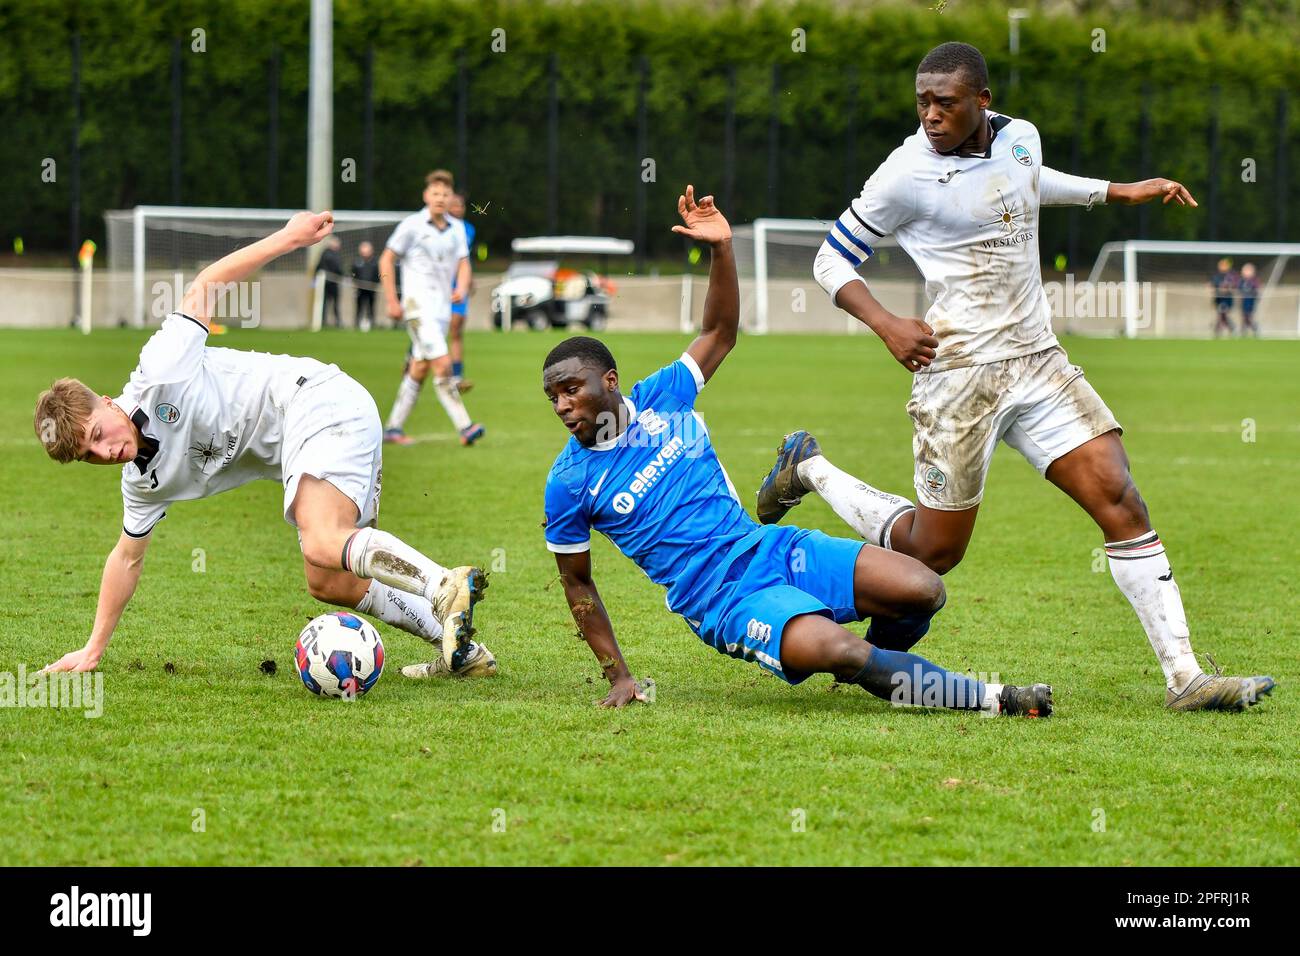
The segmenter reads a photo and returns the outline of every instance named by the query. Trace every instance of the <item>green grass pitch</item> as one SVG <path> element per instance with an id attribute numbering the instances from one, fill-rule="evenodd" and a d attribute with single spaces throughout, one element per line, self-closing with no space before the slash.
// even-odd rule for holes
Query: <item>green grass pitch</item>
<path id="1" fill-rule="evenodd" d="M 597 580 L 634 673 L 657 680 L 657 702 L 612 713 L 593 706 L 604 687 L 591 654 L 577 638 L 541 535 L 543 479 L 565 436 L 540 390 L 540 360 L 556 335 L 469 336 L 470 412 L 489 429 L 479 447 L 460 449 L 432 395 L 424 395 L 409 424 L 418 445 L 386 449 L 382 525 L 443 562 L 496 565 L 477 624 L 502 665 L 495 680 L 410 683 L 397 670 L 427 653 L 419 640 L 383 626 L 389 669 L 369 697 L 351 704 L 313 698 L 292 667 L 292 643 L 305 620 L 327 609 L 307 596 L 294 531 L 279 517 L 280 487 L 268 481 L 174 508 L 155 533 L 141 585 L 103 661 L 105 713 L 94 720 L 75 710 L 0 708 L 0 864 L 1269 864 L 1300 858 L 1295 570 L 1300 519 L 1300 342 L 1068 341 L 1067 347 L 1124 423 L 1134 473 L 1179 577 L 1196 646 L 1235 672 L 1274 674 L 1280 685 L 1273 699 L 1244 715 L 1166 713 L 1160 670 L 1134 617 L 1097 555 L 1101 537 L 1088 518 L 1005 446 L 996 453 L 974 542 L 964 563 L 946 578 L 950 601 L 918 650 L 945 666 L 1055 684 L 1058 713 L 1051 721 L 991 720 L 951 713 L 898 710 L 822 675 L 795 689 L 706 647 L 664 608 L 662 592 L 599 536 L 592 555 Z M 36 392 L 64 373 L 114 393 L 132 370 L 145 333 L 0 332 L 5 541 L 0 553 L 0 671 L 39 666 L 84 643 L 92 622 L 102 563 L 121 530 L 117 469 L 56 465 L 45 458 L 30 426 Z M 699 400 L 721 458 L 748 507 L 784 431 L 806 426 L 839 465 L 889 490 L 908 491 L 911 467 L 906 374 L 870 338 L 746 337 Z M 312 355 L 341 364 L 389 409 L 406 341 L 398 332 L 295 334 L 236 330 L 213 344 Z M 681 354 L 682 336 L 608 334 L 628 384 Z M 851 535 L 820 501 L 808 500 L 786 520 Z M 267 657 L 280 664 L 274 677 L 258 670 Z"/>

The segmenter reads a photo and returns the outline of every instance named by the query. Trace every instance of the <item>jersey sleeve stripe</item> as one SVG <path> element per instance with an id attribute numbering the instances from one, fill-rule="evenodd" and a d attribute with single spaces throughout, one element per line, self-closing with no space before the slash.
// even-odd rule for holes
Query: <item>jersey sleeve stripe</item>
<path id="1" fill-rule="evenodd" d="M 704 387 L 706 381 L 702 371 L 693 357 L 687 352 L 683 352 L 679 360 L 688 368 L 691 373 L 698 391 Z"/>
<path id="2" fill-rule="evenodd" d="M 874 250 L 864 241 L 858 238 L 841 220 L 837 220 L 835 226 L 839 227 L 841 234 L 864 252 L 866 257 L 870 257 L 874 254 Z"/>
<path id="3" fill-rule="evenodd" d="M 850 204 L 849 211 L 862 226 L 879 238 L 885 238 L 885 233 L 873 227 L 861 216 L 857 212 Z"/>
<path id="4" fill-rule="evenodd" d="M 841 256 L 856 268 L 861 265 L 864 260 L 860 259 L 849 251 L 844 245 L 837 240 L 833 233 L 827 233 L 826 242 Z"/>
<path id="5" fill-rule="evenodd" d="M 585 552 L 590 550 L 590 539 L 584 542 L 567 544 L 559 544 L 548 541 L 546 542 L 548 550 L 553 553 L 562 554 L 572 554 Z"/>

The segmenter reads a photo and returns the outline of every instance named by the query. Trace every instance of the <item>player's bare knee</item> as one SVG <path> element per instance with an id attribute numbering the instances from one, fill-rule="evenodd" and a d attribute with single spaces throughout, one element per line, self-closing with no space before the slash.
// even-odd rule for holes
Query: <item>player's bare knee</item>
<path id="1" fill-rule="evenodd" d="M 341 569 L 342 542 L 338 534 L 331 530 L 312 527 L 304 527 L 300 529 L 302 553 L 307 562 L 317 568 L 330 569 Z"/>
<path id="2" fill-rule="evenodd" d="M 926 568 L 924 573 L 919 577 L 915 610 L 922 613 L 935 613 L 946 603 L 946 589 L 938 572 Z"/>

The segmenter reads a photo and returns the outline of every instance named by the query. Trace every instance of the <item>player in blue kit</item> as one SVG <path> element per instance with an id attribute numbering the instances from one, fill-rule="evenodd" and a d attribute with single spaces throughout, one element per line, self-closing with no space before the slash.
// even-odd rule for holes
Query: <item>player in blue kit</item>
<path id="1" fill-rule="evenodd" d="M 685 224 L 674 231 L 712 246 L 710 278 L 700 334 L 682 356 L 622 394 L 614 358 L 599 340 L 580 336 L 567 339 L 549 353 L 543 367 L 543 390 L 572 436 L 551 469 L 545 488 L 545 542 L 555 555 L 570 610 L 612 687 L 602 703 L 615 708 L 646 697 L 623 658 L 590 571 L 590 531 L 600 530 L 653 581 L 667 588 L 666 603 L 701 639 L 722 653 L 753 662 L 795 685 L 814 673 L 828 673 L 899 705 L 935 706 L 1013 716 L 1048 716 L 1052 709 L 1051 687 L 1042 683 L 1024 687 L 986 683 L 948 671 L 907 651 L 925 632 L 946 597 L 940 577 L 912 557 L 807 529 L 761 525 L 744 511 L 694 406 L 699 393 L 735 344 L 739 319 L 739 291 L 729 225 L 709 196 L 696 203 L 692 185 L 677 204 Z M 872 618 L 865 642 L 840 624 Z"/>

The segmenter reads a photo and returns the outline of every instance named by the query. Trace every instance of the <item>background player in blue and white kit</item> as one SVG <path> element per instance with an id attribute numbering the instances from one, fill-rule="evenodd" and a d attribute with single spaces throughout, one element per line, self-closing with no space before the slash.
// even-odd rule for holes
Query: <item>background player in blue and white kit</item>
<path id="1" fill-rule="evenodd" d="M 467 320 L 469 299 L 473 286 L 472 262 L 476 230 L 474 225 L 466 219 L 466 200 L 460 193 L 453 193 L 448 206 L 449 216 L 464 230 L 466 247 L 469 253 L 470 277 L 464 296 L 452 303 L 452 313 L 448 339 L 451 372 L 455 386 L 462 394 L 472 389 L 474 383 L 464 378 L 464 328 Z"/>
<path id="2" fill-rule="evenodd" d="M 497 665 L 486 648 L 471 641 L 473 608 L 486 584 L 482 570 L 471 567 L 446 568 L 377 526 L 381 481 L 381 425 L 370 393 L 338 368 L 309 358 L 207 347 L 208 320 L 223 293 L 283 254 L 315 244 L 332 232 L 332 215 L 298 213 L 280 230 L 202 269 L 186 293 L 180 311 L 169 315 L 140 352 L 139 363 L 119 397 L 99 396 L 77 379 L 61 379 L 38 398 L 33 423 L 38 438 L 55 461 L 122 466 L 123 532 L 105 564 L 93 628 L 86 644 L 47 667 L 51 671 L 84 671 L 96 668 L 136 587 L 154 530 L 175 502 L 208 497 L 261 478 L 283 482 L 283 517 L 298 529 L 308 590 L 314 598 L 371 615 L 442 647 L 438 660 L 402 669 L 411 677 L 491 675 Z"/>
<path id="3" fill-rule="evenodd" d="M 451 321 L 451 307 L 468 294 L 471 272 L 465 233 L 458 222 L 447 215 L 448 204 L 454 190 L 451 172 L 435 170 L 427 175 L 423 196 L 425 207 L 402 221 L 394 230 L 380 259 L 380 271 L 388 315 L 395 320 L 404 318 L 411 341 L 409 356 L 392 410 L 385 426 L 385 440 L 402 444 L 410 443 L 404 432 L 404 424 L 417 400 L 424 381 L 432 370 L 436 396 L 453 424 L 463 445 L 470 445 L 483 436 L 484 426 L 472 422 L 453 379 L 452 364 L 447 337 Z M 396 288 L 395 272 L 397 260 L 401 259 L 403 286 L 400 300 Z"/>
<path id="4" fill-rule="evenodd" d="M 980 52 L 966 43 L 946 43 L 927 53 L 917 69 L 916 92 L 920 128 L 886 159 L 834 225 L 816 257 L 815 277 L 837 305 L 870 327 L 914 378 L 908 411 L 914 422 L 915 501 L 877 490 L 832 466 L 806 431 L 788 436 L 758 497 L 758 516 L 774 523 L 808 491 L 816 491 L 866 540 L 917 558 L 941 574 L 960 562 L 971 539 L 993 450 L 1000 439 L 1016 449 L 1042 474 L 1083 507 L 1101 529 L 1113 578 L 1135 611 L 1164 670 L 1167 706 L 1180 710 L 1244 708 L 1272 689 L 1272 678 L 1204 674 L 1192 652 L 1181 596 L 1161 542 L 1131 476 L 1118 421 L 1056 341 L 1041 276 L 1037 232 L 1040 205 L 1163 202 L 1196 205 L 1183 185 L 1162 178 L 1125 184 L 1068 176 L 1045 166 L 1039 133 L 1032 123 L 991 112 L 987 68 Z M 892 233 L 922 271 L 932 303 L 924 321 L 895 316 L 882 307 L 855 270 L 872 254 L 871 243 Z"/>
<path id="5" fill-rule="evenodd" d="M 945 599 L 941 579 L 915 559 L 856 541 L 833 539 L 817 531 L 761 526 L 743 510 L 695 407 L 697 396 L 735 344 L 739 319 L 739 293 L 729 225 L 708 196 L 697 204 L 690 185 L 678 205 L 685 224 L 673 230 L 712 246 L 712 258 L 701 332 L 681 357 L 622 394 L 613 355 L 598 340 L 580 336 L 565 340 L 548 354 L 543 367 L 543 389 L 572 437 L 556 459 L 545 486 L 545 540 L 556 559 L 571 612 L 612 686 L 603 704 L 617 707 L 645 697 L 619 648 L 590 570 L 590 530 L 601 531 L 654 582 L 665 587 L 667 608 L 685 618 L 696 635 L 722 653 L 753 662 L 793 684 L 821 671 L 899 704 L 948 707 L 994 714 L 1046 716 L 1051 712 L 1051 688 L 1041 684 L 1026 688 L 989 684 L 948 671 L 905 651 L 926 629 Z M 866 641 L 839 625 L 870 616 L 874 619 Z"/>

